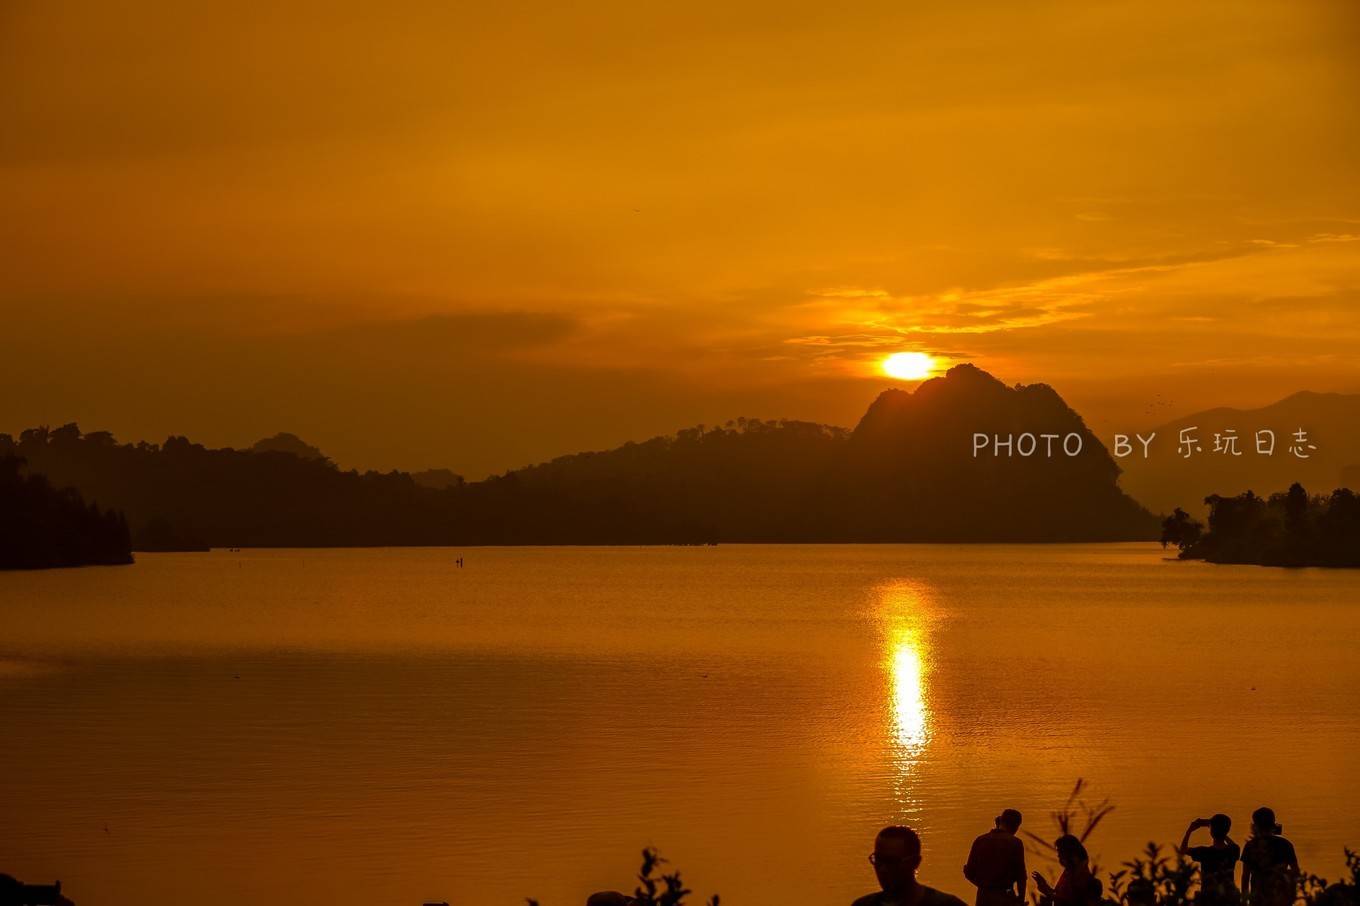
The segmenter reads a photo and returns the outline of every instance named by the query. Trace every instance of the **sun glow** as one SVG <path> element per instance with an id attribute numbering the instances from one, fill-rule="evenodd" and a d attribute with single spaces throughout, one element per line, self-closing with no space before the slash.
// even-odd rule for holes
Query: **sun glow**
<path id="1" fill-rule="evenodd" d="M 919 352 L 899 352 L 888 356 L 880 363 L 882 371 L 889 376 L 901 380 L 922 380 L 930 376 L 935 366 L 935 360 L 931 355 Z"/>

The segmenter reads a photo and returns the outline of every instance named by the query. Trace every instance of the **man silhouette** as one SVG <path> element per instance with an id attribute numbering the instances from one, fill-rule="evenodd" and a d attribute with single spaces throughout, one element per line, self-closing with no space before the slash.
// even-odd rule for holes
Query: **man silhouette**
<path id="1" fill-rule="evenodd" d="M 0 906 L 54 906 L 74 906 L 74 902 L 62 895 L 60 882 L 50 885 L 35 885 L 25 884 L 6 874 L 0 874 Z"/>
<path id="2" fill-rule="evenodd" d="M 915 877 L 921 861 L 921 844 L 918 835 L 910 827 L 895 825 L 883 828 L 876 836 L 874 850 L 869 858 L 882 891 L 864 896 L 854 901 L 853 906 L 964 906 L 963 902 L 954 896 L 920 884 Z"/>
<path id="3" fill-rule="evenodd" d="M 635 902 L 634 898 L 617 891 L 602 891 L 591 894 L 586 902 L 586 906 L 630 906 Z"/>
<path id="4" fill-rule="evenodd" d="M 1282 830 L 1271 807 L 1260 807 L 1252 814 L 1252 835 L 1241 851 L 1242 873 L 1242 893 L 1253 906 L 1290 906 L 1295 902 L 1300 869 L 1293 844 L 1281 835 Z"/>
<path id="5" fill-rule="evenodd" d="M 1228 836 L 1231 826 L 1231 818 L 1225 814 L 1219 813 L 1209 819 L 1197 818 L 1190 823 L 1184 834 L 1178 849 L 1179 854 L 1199 864 L 1201 886 L 1195 902 L 1203 906 L 1236 906 L 1240 901 L 1240 894 L 1234 879 L 1236 865 L 1241 855 L 1240 847 Z M 1189 840 L 1194 831 L 1205 827 L 1209 827 L 1213 843 L 1208 846 L 1189 846 Z"/>
<path id="6" fill-rule="evenodd" d="M 963 870 L 964 876 L 978 888 L 975 906 L 1019 906 L 1024 900 L 1027 878 L 1023 843 L 1016 835 L 1023 818 L 1018 810 L 1007 808 L 995 820 L 995 827 L 975 839 Z"/>

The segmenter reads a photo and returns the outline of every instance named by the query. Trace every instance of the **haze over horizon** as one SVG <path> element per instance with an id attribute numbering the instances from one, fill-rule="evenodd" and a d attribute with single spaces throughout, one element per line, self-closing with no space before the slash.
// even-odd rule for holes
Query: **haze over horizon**
<path id="1" fill-rule="evenodd" d="M 0 431 L 72 421 L 134 441 L 182 434 L 207 445 L 244 447 L 279 430 L 296 433 L 346 466 L 488 473 L 744 415 L 852 425 L 890 380 L 877 367 L 890 352 L 927 352 L 944 368 L 968 360 L 1009 383 L 1050 383 L 1102 438 L 1214 406 L 1261 407 L 1301 390 L 1360 393 L 1360 184 L 1356 169 L 1359 11 L 1350 3 L 932 5 L 692 4 L 680 9 L 640 8 L 611 0 L 565 9 L 539 4 L 508 8 L 283 4 L 270 10 L 157 2 L 53 5 L 22 0 L 0 6 L 0 262 Z"/>

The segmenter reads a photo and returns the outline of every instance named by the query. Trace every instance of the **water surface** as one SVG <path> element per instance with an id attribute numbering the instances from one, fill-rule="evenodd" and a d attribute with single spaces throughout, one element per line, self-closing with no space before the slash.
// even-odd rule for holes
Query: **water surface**
<path id="1" fill-rule="evenodd" d="M 134 567 L 0 574 L 1 870 L 32 881 L 60 878 L 77 902 L 119 906 L 191 898 L 195 903 L 514 904 L 531 894 L 550 904 L 579 904 L 592 888 L 625 886 L 644 843 L 662 847 L 699 893 L 719 892 L 731 904 L 843 903 L 873 887 L 866 856 L 876 827 L 901 820 L 923 831 L 926 883 L 968 895 L 959 871 L 969 841 L 1003 806 L 1019 807 L 1039 832 L 1078 775 L 1118 805 L 1092 845 L 1111 864 L 1153 838 L 1175 843 L 1189 818 L 1225 810 L 1244 828 L 1252 807 L 1274 805 L 1308 870 L 1337 874 L 1343 842 L 1360 846 L 1359 572 L 1215 566 L 1167 561 L 1155 545 L 1020 546 L 832 546 L 303 551 L 141 555 Z"/>

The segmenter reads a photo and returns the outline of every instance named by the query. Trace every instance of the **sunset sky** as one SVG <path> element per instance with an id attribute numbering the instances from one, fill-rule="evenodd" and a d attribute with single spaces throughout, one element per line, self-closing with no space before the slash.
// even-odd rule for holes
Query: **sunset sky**
<path id="1" fill-rule="evenodd" d="M 876 365 L 891 352 L 928 352 L 944 365 L 969 360 L 1009 382 L 1049 382 L 1100 432 L 1133 429 L 1211 405 L 1262 405 L 1299 389 L 1360 391 L 1360 8 L 1343 2 L 887 3 L 706 2 L 450 3 L 61 3 L 0 0 L 0 431 L 72 421 L 134 441 L 183 434 L 210 445 L 245 445 L 282 429 L 302 435 L 346 467 L 449 467 L 472 476 L 740 415 L 852 423 L 891 380 Z"/>

